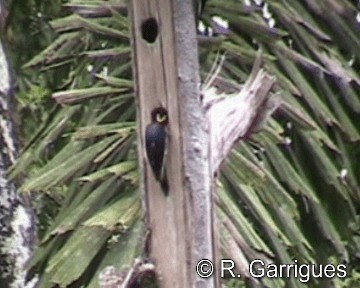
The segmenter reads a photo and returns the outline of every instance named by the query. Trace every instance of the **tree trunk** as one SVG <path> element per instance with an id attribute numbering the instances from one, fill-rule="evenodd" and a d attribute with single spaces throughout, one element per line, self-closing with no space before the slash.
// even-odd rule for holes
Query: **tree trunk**
<path id="1" fill-rule="evenodd" d="M 213 260 L 214 256 L 212 182 L 209 152 L 209 140 L 205 113 L 200 100 L 200 85 L 196 33 L 192 0 L 151 0 L 147 1 L 133 1 L 131 9 L 135 76 L 138 100 L 139 134 L 139 159 L 142 166 L 147 218 L 150 239 L 149 254 L 155 264 L 160 287 L 215 287 L 216 277 L 200 278 L 196 273 L 196 266 L 199 260 L 204 259 Z M 154 178 L 144 151 L 145 143 L 145 126 L 151 122 L 150 114 L 153 109 L 160 106 L 166 108 L 169 116 L 168 135 L 168 152 L 166 158 L 166 167 L 169 186 L 168 196 L 163 192 L 159 184 Z"/>
<path id="2" fill-rule="evenodd" d="M 2 43 L 0 41 L 0 144 L 0 287 L 9 287 L 13 288 L 32 287 L 36 281 L 27 284 L 25 279 L 26 275 L 25 265 L 31 255 L 33 248 L 36 231 L 34 217 L 25 200 L 25 196 L 21 196 L 17 194 L 14 182 L 8 179 L 7 173 L 8 169 L 14 162 L 18 155 L 18 148 L 16 142 L 16 135 L 12 116 L 14 112 L 14 107 L 12 104 L 13 96 L 10 82 L 9 66 Z"/>

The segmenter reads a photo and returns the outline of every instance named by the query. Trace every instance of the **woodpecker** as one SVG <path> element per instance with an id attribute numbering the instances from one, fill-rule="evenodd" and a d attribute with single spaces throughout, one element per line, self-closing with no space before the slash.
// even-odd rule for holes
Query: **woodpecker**
<path id="1" fill-rule="evenodd" d="M 168 190 L 168 184 L 165 171 L 165 159 L 167 144 L 167 134 L 168 114 L 166 109 L 162 107 L 159 107 L 154 109 L 151 113 L 151 122 L 146 128 L 145 135 L 146 151 L 148 160 L 151 167 L 153 171 L 155 179 L 159 182 L 165 194 L 167 194 Z"/>

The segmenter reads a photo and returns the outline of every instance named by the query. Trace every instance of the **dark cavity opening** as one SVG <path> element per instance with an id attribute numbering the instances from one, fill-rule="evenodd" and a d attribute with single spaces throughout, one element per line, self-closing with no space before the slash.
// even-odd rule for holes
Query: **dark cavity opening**
<path id="1" fill-rule="evenodd" d="M 142 35 L 143 39 L 147 41 L 149 43 L 154 43 L 156 40 L 159 32 L 158 31 L 158 26 L 157 22 L 155 18 L 149 18 L 142 23 L 141 28 Z"/>

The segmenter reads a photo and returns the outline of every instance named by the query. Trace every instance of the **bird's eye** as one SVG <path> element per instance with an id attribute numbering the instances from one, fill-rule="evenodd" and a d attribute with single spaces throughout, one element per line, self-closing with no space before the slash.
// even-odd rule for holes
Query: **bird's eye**
<path id="1" fill-rule="evenodd" d="M 162 122 L 166 121 L 167 117 L 166 115 L 159 113 L 156 115 L 156 120 L 158 123 L 162 123 Z"/>

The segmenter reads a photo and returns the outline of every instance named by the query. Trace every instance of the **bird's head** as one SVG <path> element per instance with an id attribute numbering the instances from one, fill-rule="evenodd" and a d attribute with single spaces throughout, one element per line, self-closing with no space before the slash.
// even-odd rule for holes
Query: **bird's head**
<path id="1" fill-rule="evenodd" d="M 153 109 L 151 113 L 151 117 L 152 121 L 160 124 L 165 126 L 166 125 L 168 124 L 168 114 L 166 109 L 162 107 L 158 107 L 154 109 Z"/>

